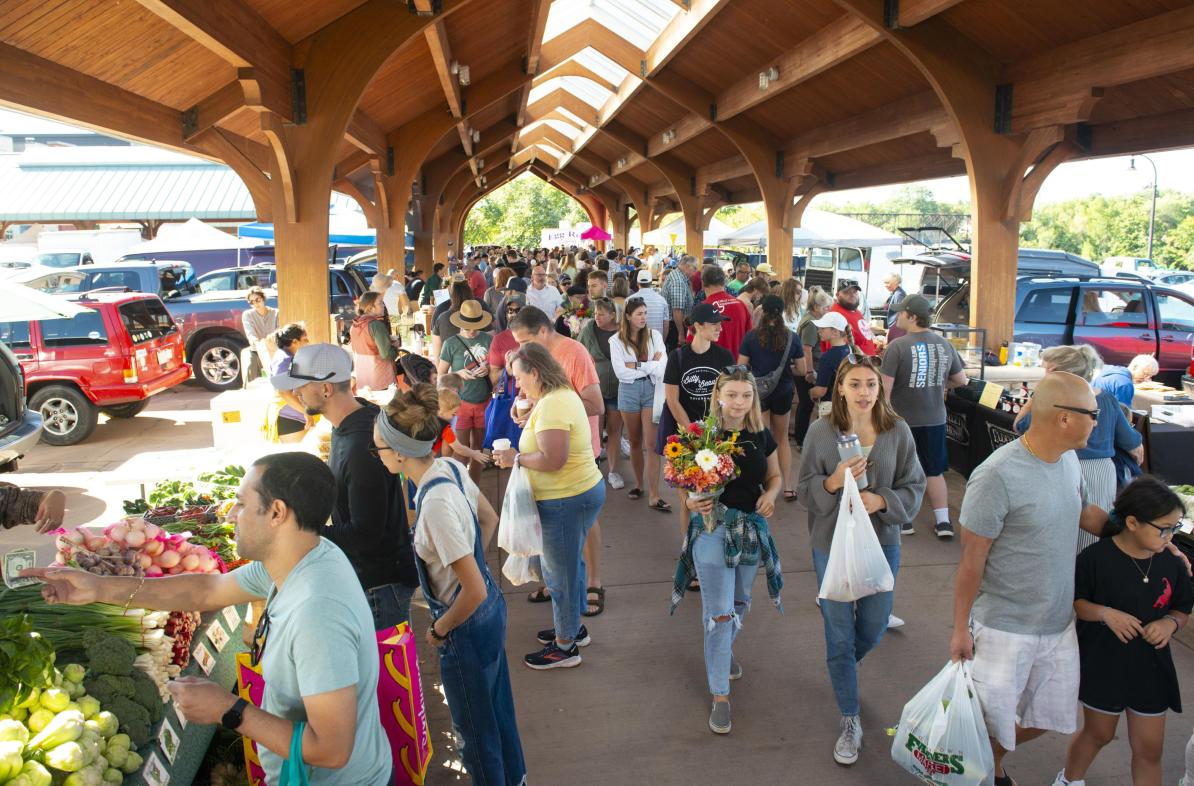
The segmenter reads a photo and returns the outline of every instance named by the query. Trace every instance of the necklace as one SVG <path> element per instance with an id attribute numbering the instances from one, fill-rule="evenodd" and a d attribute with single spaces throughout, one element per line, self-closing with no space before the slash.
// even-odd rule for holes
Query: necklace
<path id="1" fill-rule="evenodd" d="M 1039 460 L 1043 460 L 1039 455 L 1034 452 L 1029 442 L 1026 433 L 1020 439 L 1024 447 L 1029 453 L 1031 455 Z"/>
<path id="2" fill-rule="evenodd" d="M 1139 573 L 1141 574 L 1143 583 L 1149 583 L 1149 575 L 1151 571 L 1151 567 L 1155 554 L 1149 558 L 1146 570 L 1140 570 L 1137 560 L 1125 551 L 1125 554 Z"/>

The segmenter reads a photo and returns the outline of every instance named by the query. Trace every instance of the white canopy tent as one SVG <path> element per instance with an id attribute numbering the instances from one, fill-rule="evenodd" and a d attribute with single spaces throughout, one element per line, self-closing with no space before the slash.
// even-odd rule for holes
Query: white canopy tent
<path id="1" fill-rule="evenodd" d="M 640 245 L 654 245 L 662 248 L 685 244 L 686 230 L 685 223 L 682 216 L 678 216 L 676 219 L 642 235 Z M 710 228 L 703 233 L 705 246 L 715 246 L 721 237 L 732 231 L 730 227 L 714 218 L 710 223 Z M 694 255 L 700 252 L 690 250 Z"/>
<path id="2" fill-rule="evenodd" d="M 793 248 L 857 246 L 871 247 L 895 245 L 900 246 L 904 240 L 899 236 L 852 218 L 814 209 L 807 209 L 804 215 L 801 226 L 793 230 Z M 716 241 L 717 245 L 728 246 L 765 248 L 767 243 L 767 229 L 765 221 L 759 221 L 735 231 L 720 234 Z"/>
<path id="3" fill-rule="evenodd" d="M 181 223 L 166 223 L 161 225 L 154 239 L 139 244 L 128 249 L 126 253 L 167 253 L 181 251 L 208 250 L 216 250 L 238 248 L 250 248 L 260 245 L 260 241 L 249 239 L 242 240 L 194 218 Z"/>

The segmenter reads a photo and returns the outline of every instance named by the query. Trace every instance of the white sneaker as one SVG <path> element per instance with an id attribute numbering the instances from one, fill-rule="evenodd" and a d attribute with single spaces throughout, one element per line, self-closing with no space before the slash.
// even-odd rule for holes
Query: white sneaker
<path id="1" fill-rule="evenodd" d="M 1085 779 L 1075 780 L 1066 780 L 1064 777 L 1064 769 L 1059 772 L 1054 781 L 1052 786 L 1085 786 Z M 1182 782 L 1184 784 L 1184 778 Z"/>
<path id="2" fill-rule="evenodd" d="M 627 437 L 623 436 L 620 441 L 621 451 L 622 458 L 629 458 L 631 454 L 631 446 Z"/>
<path id="3" fill-rule="evenodd" d="M 607 481 L 612 489 L 622 489 L 625 484 L 623 477 L 617 472 L 608 472 Z"/>
<path id="4" fill-rule="evenodd" d="M 857 761 L 862 742 L 863 734 L 859 715 L 843 716 L 840 723 L 841 733 L 834 747 L 833 757 L 838 764 L 851 765 Z"/>
<path id="5" fill-rule="evenodd" d="M 904 626 L 905 622 L 904 620 L 892 614 L 890 614 L 887 626 L 888 630 L 898 628 Z"/>

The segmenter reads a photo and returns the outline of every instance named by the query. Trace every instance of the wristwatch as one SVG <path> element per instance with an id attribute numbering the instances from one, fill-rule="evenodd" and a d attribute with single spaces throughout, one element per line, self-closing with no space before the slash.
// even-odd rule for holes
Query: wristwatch
<path id="1" fill-rule="evenodd" d="M 234 704 L 221 718 L 221 725 L 228 730 L 235 731 L 241 724 L 243 720 L 243 711 L 248 703 L 244 698 L 238 698 Z"/>

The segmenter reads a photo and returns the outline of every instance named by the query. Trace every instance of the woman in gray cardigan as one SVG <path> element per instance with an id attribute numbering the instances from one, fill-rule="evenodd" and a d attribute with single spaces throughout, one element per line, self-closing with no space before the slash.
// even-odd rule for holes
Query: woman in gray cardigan
<path id="1" fill-rule="evenodd" d="M 901 525 L 912 520 L 919 510 L 926 483 L 909 426 L 896 415 L 884 395 L 877 359 L 851 354 L 839 366 L 832 395 L 832 414 L 815 422 L 807 433 L 803 449 L 798 494 L 808 507 L 814 569 L 820 586 L 827 564 L 847 470 L 857 479 L 865 472 L 867 485 L 860 493 L 893 574 L 898 573 Z M 829 674 L 841 715 L 841 734 L 834 748 L 834 759 L 845 766 L 856 762 L 862 741 L 856 665 L 884 636 L 892 607 L 893 592 L 874 594 L 852 603 L 820 600 L 826 640 Z M 845 462 L 838 457 L 837 436 L 856 433 L 865 454 Z"/>

